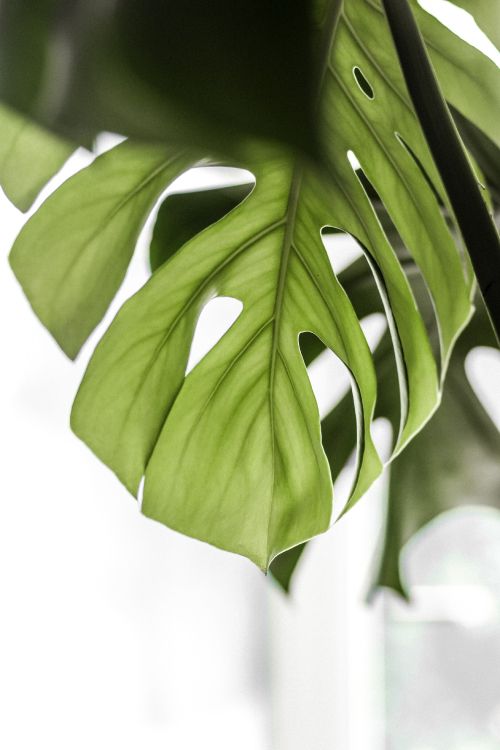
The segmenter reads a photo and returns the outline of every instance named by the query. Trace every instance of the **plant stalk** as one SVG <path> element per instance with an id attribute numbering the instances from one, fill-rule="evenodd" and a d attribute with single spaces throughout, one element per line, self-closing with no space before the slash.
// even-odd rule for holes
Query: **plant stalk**
<path id="1" fill-rule="evenodd" d="M 382 0 L 383 5 L 412 102 L 432 155 L 443 182 L 458 225 L 469 253 L 481 292 L 499 343 L 500 339 L 500 239 L 495 224 L 482 195 L 459 134 L 440 89 L 415 18 L 407 0 Z"/>

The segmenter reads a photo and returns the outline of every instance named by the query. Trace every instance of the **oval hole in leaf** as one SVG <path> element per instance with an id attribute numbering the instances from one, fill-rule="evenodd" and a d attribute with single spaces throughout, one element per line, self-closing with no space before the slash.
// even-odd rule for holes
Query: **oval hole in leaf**
<path id="1" fill-rule="evenodd" d="M 186 375 L 210 352 L 216 345 L 237 319 L 243 310 L 243 302 L 231 297 L 216 297 L 208 302 L 202 310 L 197 322 L 192 342 L 186 370 Z"/>
<path id="2" fill-rule="evenodd" d="M 374 98 L 374 91 L 371 85 L 361 70 L 358 66 L 353 66 L 353 74 L 356 81 L 360 89 L 366 97 L 373 101 Z"/>

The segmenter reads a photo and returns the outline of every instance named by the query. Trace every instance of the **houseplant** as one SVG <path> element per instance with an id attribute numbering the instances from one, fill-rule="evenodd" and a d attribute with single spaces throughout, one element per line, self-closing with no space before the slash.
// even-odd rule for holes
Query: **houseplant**
<path id="1" fill-rule="evenodd" d="M 172 203 L 162 205 L 154 238 L 153 274 L 148 284 L 126 303 L 96 349 L 73 408 L 72 427 L 135 496 L 145 476 L 142 512 L 177 530 L 247 556 L 266 571 L 274 560 L 275 575 L 286 587 L 302 543 L 329 526 L 331 515 L 331 472 L 336 475 L 357 442 L 357 471 L 348 506 L 354 505 L 383 469 L 370 433 L 375 407 L 395 425 L 393 482 L 403 504 L 391 503 L 386 550 L 380 581 L 401 589 L 396 562 L 399 547 L 413 531 L 451 502 L 440 489 L 429 503 L 420 502 L 409 473 L 445 413 L 439 409 L 448 366 L 460 369 L 467 346 L 495 342 L 485 313 L 474 314 L 475 276 L 455 226 L 462 228 L 476 270 L 484 259 L 496 285 L 498 240 L 489 215 L 497 188 L 500 106 L 497 67 L 412 3 L 441 84 L 477 166 L 462 165 L 468 174 L 465 211 L 452 173 L 441 162 L 433 126 L 445 123 L 449 164 L 462 149 L 445 109 L 422 115 L 419 82 L 432 87 L 432 71 L 414 67 L 415 55 L 399 60 L 395 49 L 421 52 L 418 33 L 408 21 L 406 3 L 347 0 L 343 3 L 292 4 L 284 16 L 274 4 L 258 3 L 241 18 L 222 2 L 211 19 L 201 3 L 141 5 L 141 13 L 120 2 L 115 15 L 76 5 L 74 11 L 54 16 L 55 3 L 20 5 L 8 15 L 4 29 L 30 28 L 31 70 L 17 58 L 26 46 L 3 44 L 5 69 L 21 71 L 18 84 L 6 77 L 1 90 L 6 101 L 64 136 L 87 142 L 98 129 L 110 128 L 131 136 L 59 188 L 26 224 L 14 246 L 10 261 L 36 313 L 69 356 L 74 357 L 104 314 L 120 284 L 145 220 L 172 180 L 192 165 L 222 163 L 249 168 L 257 182 L 248 196 L 229 196 L 230 212 L 223 216 L 214 193 L 203 215 L 201 195 L 191 197 L 182 249 L 165 230 Z M 4 109 L 3 188 L 24 209 L 72 147 Z M 348 427 L 349 402 L 344 400 L 323 424 L 323 448 L 317 409 L 303 364 L 328 345 L 352 373 L 356 428 Z M 224 337 L 186 378 L 185 370 L 196 319 L 213 295 L 240 299 L 244 310 Z M 364 247 L 365 259 L 336 279 L 320 238 L 324 228 L 349 232 Z M 498 434 L 476 401 L 460 417 L 482 427 L 462 439 L 477 440 L 494 468 L 491 488 L 482 501 L 498 502 Z M 385 311 L 389 332 L 372 358 L 358 319 L 377 308 Z M 61 46 L 70 52 L 65 76 L 53 74 Z M 493 320 L 496 316 L 494 288 L 479 273 Z M 480 20 L 493 30 L 495 10 L 481 3 Z M 476 222 L 481 243 L 471 239 L 470 224 Z M 39 154 L 28 173 L 19 166 Z M 169 35 L 164 47 L 158 28 Z M 489 185 L 492 197 L 477 182 Z"/>

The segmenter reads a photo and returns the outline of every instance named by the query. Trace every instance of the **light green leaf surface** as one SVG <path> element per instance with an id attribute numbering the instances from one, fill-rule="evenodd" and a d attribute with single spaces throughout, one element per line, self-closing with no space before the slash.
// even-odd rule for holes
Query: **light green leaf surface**
<path id="1" fill-rule="evenodd" d="M 22 211 L 28 210 L 42 188 L 59 169 L 75 148 L 69 143 L 60 139 L 25 119 L 6 107 L 0 106 L 0 184 L 9 199 Z"/>
<path id="2" fill-rule="evenodd" d="M 358 463 L 349 505 L 355 503 L 382 470 L 373 445 L 370 430 L 376 392 L 373 363 L 354 310 L 332 272 L 319 232 L 327 224 L 351 233 L 366 250 L 389 321 L 398 374 L 399 427 L 395 449 L 397 453 L 417 433 L 439 404 L 441 379 L 455 339 L 470 316 L 472 281 L 442 215 L 434 193 L 442 189 L 407 97 L 383 16 L 365 0 L 348 0 L 336 26 L 325 26 L 326 42 L 318 116 L 327 146 L 327 174 L 320 175 L 288 155 L 253 145 L 240 165 L 254 172 L 257 184 L 251 195 L 232 212 L 194 238 L 157 270 L 150 282 L 123 307 L 93 356 L 71 415 L 73 428 L 135 495 L 144 476 L 143 512 L 175 529 L 249 557 L 265 570 L 276 555 L 327 528 L 331 511 L 331 477 L 321 443 L 317 409 L 298 347 L 298 334 L 310 330 L 338 355 L 351 372 L 356 400 Z M 405 273 L 347 156 L 353 151 L 396 226 L 427 285 L 436 313 L 441 361 L 436 360 Z M 244 304 L 240 317 L 207 356 L 185 378 L 185 370 L 196 322 L 205 304 L 216 295 L 234 297 Z M 358 67 L 374 94 L 371 99 L 358 84 L 353 70 Z"/>
<path id="3" fill-rule="evenodd" d="M 73 358 L 105 313 L 123 279 L 142 227 L 165 186 L 187 167 L 193 158 L 162 148 L 140 146 L 126 141 L 98 158 L 89 166 L 72 177 L 50 196 L 23 228 L 13 247 L 10 257 L 12 267 L 38 317 L 51 332 L 67 355 Z"/>
<path id="4" fill-rule="evenodd" d="M 349 302 L 332 273 L 317 227 L 328 222 L 328 191 L 315 177 L 298 172 L 287 161 L 266 159 L 255 170 L 257 185 L 252 194 L 232 213 L 196 237 L 157 272 L 143 290 L 126 304 L 95 353 L 75 402 L 72 427 L 111 466 L 134 494 L 145 471 L 146 475 L 142 511 L 173 528 L 245 555 L 265 570 L 275 554 L 327 529 L 331 512 L 331 481 L 321 444 L 317 409 L 298 346 L 298 333 L 311 329 L 348 365 L 358 386 L 361 405 L 359 426 L 364 448 L 354 495 L 358 497 L 381 467 L 369 434 L 375 389 L 370 353 Z M 243 302 L 243 312 L 219 345 L 184 379 L 184 373 L 196 320 L 205 303 L 215 295 L 235 297 Z"/>
<path id="5" fill-rule="evenodd" d="M 463 372 L 464 344 L 459 342 L 459 349 L 451 364 L 450 395 L 445 394 L 443 406 L 417 439 L 409 454 L 403 452 L 392 465 L 391 496 L 387 523 L 390 529 L 406 529 L 397 536 L 389 531 L 384 547 L 384 560 L 378 583 L 405 592 L 399 577 L 399 547 L 429 519 L 444 509 L 467 503 L 467 493 L 473 475 L 477 474 L 483 464 L 490 467 L 499 458 L 495 451 L 495 429 L 466 382 Z M 412 3 L 424 35 L 445 96 L 459 111 L 457 123 L 468 146 L 472 149 L 494 195 L 498 195 L 498 174 L 500 135 L 500 89 L 498 68 L 476 49 L 465 43 L 435 19 Z M 355 445 L 356 435 L 352 420 L 352 405 L 347 397 L 324 421 L 322 427 L 324 442 L 334 479 Z M 462 487 L 465 491 L 460 491 L 460 477 L 454 484 L 457 493 L 454 501 L 449 491 L 451 487 L 448 472 L 441 478 L 440 446 L 445 440 L 444 426 L 464 456 L 479 453 L 476 463 L 463 460 L 459 468 L 464 472 Z M 455 4 L 460 5 L 476 15 L 476 20 L 497 44 L 495 19 L 500 11 L 500 6 L 487 0 L 455 0 Z M 394 430 L 398 430 L 394 372 L 390 369 L 387 347 L 382 360 L 388 364 L 382 369 L 377 353 L 376 359 L 379 382 L 379 399 L 390 400 L 384 411 L 392 415 Z M 272 572 L 284 589 L 288 590 L 293 573 L 303 550 L 302 546 L 277 558 L 273 563 Z M 498 471 L 494 470 L 482 475 L 481 487 L 485 504 L 498 506 Z M 461 414 L 455 408 L 455 414 L 463 430 L 463 436 L 454 432 L 452 411 L 457 382 L 462 382 L 469 410 L 464 407 Z M 481 341 L 488 325 L 481 316 L 461 338 L 472 346 L 476 333 L 482 329 Z M 410 490 L 411 505 L 406 503 L 402 492 L 394 501 L 396 482 L 401 481 L 404 487 L 421 477 L 421 482 Z M 421 457 L 426 451 L 433 454 L 432 467 L 420 477 Z M 435 488 L 429 501 L 419 495 L 435 483 Z M 403 478 L 411 460 L 417 462 L 410 472 L 412 478 L 406 482 Z M 486 421 L 483 437 L 467 425 L 472 422 L 477 428 Z M 391 81 L 394 71 L 390 65 L 385 65 L 384 72 Z M 349 297 L 355 301 L 355 290 L 346 279 Z M 368 1 L 374 9 L 378 8 L 381 16 L 380 4 Z M 379 403 L 377 413 L 384 413 L 383 404 Z M 471 502 L 477 501 L 477 493 L 472 493 Z M 438 435 L 440 440 L 433 442 L 433 435 Z M 359 311 L 360 299 L 354 304 Z M 372 290 L 368 296 L 374 299 Z M 443 455 L 443 466 L 447 459 Z"/>

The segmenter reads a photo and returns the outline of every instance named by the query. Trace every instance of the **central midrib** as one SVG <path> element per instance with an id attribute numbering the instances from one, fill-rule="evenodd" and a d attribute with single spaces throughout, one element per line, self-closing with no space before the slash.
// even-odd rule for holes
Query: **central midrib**
<path id="1" fill-rule="evenodd" d="M 281 255 L 273 314 L 273 324 L 270 363 L 269 384 L 268 388 L 271 442 L 271 464 L 272 468 L 271 499 L 267 527 L 266 552 L 269 557 L 269 531 L 273 512 L 275 477 L 275 436 L 274 413 L 274 392 L 276 361 L 279 350 L 279 342 L 283 299 L 286 283 L 289 260 L 291 251 L 302 178 L 302 166 L 296 165 L 293 171 L 291 181 L 287 207 L 285 215 L 286 219 L 285 230 L 281 250 Z"/>
<path id="2" fill-rule="evenodd" d="M 282 249 L 273 314 L 273 326 L 268 394 L 270 419 L 272 462 L 271 502 L 269 512 L 267 528 L 266 549 L 267 557 L 269 557 L 269 535 L 274 503 L 275 469 L 275 436 L 274 413 L 274 390 L 276 361 L 279 350 L 279 342 L 283 299 L 290 255 L 293 243 L 293 236 L 303 173 L 303 165 L 296 163 L 292 175 L 286 214 L 286 227 L 282 245 Z M 336 27 L 343 8 L 343 0 L 331 0 L 328 12 L 325 19 L 322 37 L 322 47 L 317 85 L 316 99 L 314 108 L 316 115 L 320 105 L 321 95 L 324 84 Z"/>

